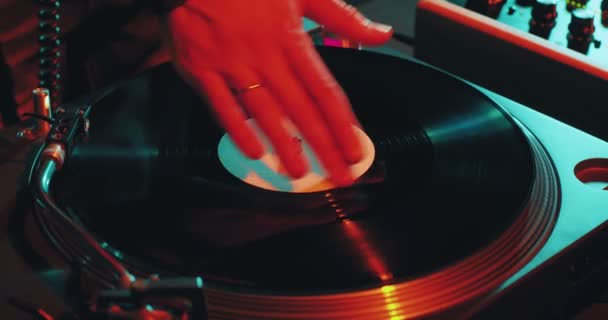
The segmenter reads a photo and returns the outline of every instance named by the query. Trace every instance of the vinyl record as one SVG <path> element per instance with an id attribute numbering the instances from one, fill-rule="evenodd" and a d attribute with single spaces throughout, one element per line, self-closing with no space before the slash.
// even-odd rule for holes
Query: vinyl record
<path id="1" fill-rule="evenodd" d="M 255 187 L 238 179 L 224 167 L 218 156 L 218 144 L 225 134 L 216 124 L 199 97 L 181 80 L 170 65 L 163 65 L 117 86 L 93 102 L 90 139 L 76 148 L 73 159 L 54 184 L 56 196 L 93 234 L 136 272 L 201 275 L 212 289 L 287 296 L 337 294 L 408 282 L 431 276 L 485 250 L 519 223 L 539 225 L 520 219 L 529 206 L 537 175 L 534 153 L 528 136 L 506 112 L 480 92 L 463 82 L 418 62 L 363 51 L 319 48 L 321 54 L 351 100 L 354 109 L 375 149 L 375 157 L 370 167 L 353 187 L 318 192 L 300 193 L 279 192 Z M 536 210 L 555 209 L 551 202 Z M 540 226 L 542 233 L 550 227 Z"/>

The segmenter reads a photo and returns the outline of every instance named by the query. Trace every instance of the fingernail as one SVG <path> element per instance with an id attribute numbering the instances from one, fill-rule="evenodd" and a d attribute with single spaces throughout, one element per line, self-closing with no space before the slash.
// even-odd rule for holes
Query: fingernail
<path id="1" fill-rule="evenodd" d="M 250 144 L 243 146 L 240 148 L 245 155 L 247 157 L 253 160 L 257 160 L 261 158 L 264 154 L 265 150 L 263 145 L 257 141 L 251 141 Z"/>
<path id="2" fill-rule="evenodd" d="M 296 169 L 294 173 L 296 175 L 292 175 L 293 178 L 300 178 L 308 172 L 309 168 L 307 160 L 305 156 L 304 151 L 302 144 L 302 139 L 294 136 L 291 140 L 296 153 Z"/>
<path id="3" fill-rule="evenodd" d="M 369 26 L 372 28 L 383 33 L 388 33 L 392 31 L 393 29 L 393 27 L 389 25 L 378 23 L 373 23 Z"/>
<path id="4" fill-rule="evenodd" d="M 354 179 L 351 175 L 348 170 L 345 170 L 344 172 L 333 175 L 332 179 L 337 186 L 340 187 L 347 187 L 353 184 L 354 183 Z"/>
<path id="5" fill-rule="evenodd" d="M 339 187 L 344 187 L 342 188 L 348 187 L 354 184 L 354 180 L 352 177 L 348 176 L 346 176 L 346 177 L 342 179 L 337 183 Z"/>
<path id="6" fill-rule="evenodd" d="M 363 157 L 363 154 L 361 149 L 359 145 L 358 148 L 350 150 L 347 153 L 347 159 L 346 159 L 349 165 L 352 165 L 357 163 L 361 161 Z"/>
<path id="7" fill-rule="evenodd" d="M 298 179 L 303 177 L 309 170 L 308 164 L 303 157 L 301 158 L 296 158 L 291 161 L 286 165 L 280 160 L 276 169 L 275 168 L 276 172 L 284 176 L 289 177 L 293 179 Z"/>
<path id="8" fill-rule="evenodd" d="M 303 177 L 308 171 L 309 170 L 307 162 L 306 162 L 302 160 L 292 166 L 291 170 L 290 175 L 293 179 L 298 179 Z"/>
<path id="9" fill-rule="evenodd" d="M 256 160 L 260 159 L 264 154 L 265 152 L 264 147 L 260 144 L 258 144 L 254 147 L 252 147 L 252 150 L 250 154 L 250 158 Z"/>
<path id="10" fill-rule="evenodd" d="M 364 155 L 363 145 L 359 137 L 359 134 L 355 128 L 355 126 L 351 126 L 352 128 L 352 136 L 349 142 L 345 144 L 344 152 L 347 163 L 350 165 L 357 163 L 363 159 Z"/>
<path id="11" fill-rule="evenodd" d="M 307 160 L 303 154 L 298 154 L 295 158 L 290 169 L 290 176 L 295 179 L 297 179 L 301 178 L 308 173 L 309 169 L 309 164 Z"/>

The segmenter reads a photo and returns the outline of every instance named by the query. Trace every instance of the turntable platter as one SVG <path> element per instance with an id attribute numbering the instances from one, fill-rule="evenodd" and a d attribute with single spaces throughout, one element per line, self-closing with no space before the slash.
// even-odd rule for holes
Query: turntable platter
<path id="1" fill-rule="evenodd" d="M 164 65 L 117 86 L 93 102 L 90 140 L 76 148 L 72 161 L 53 185 L 57 197 L 85 226 L 136 271 L 202 275 L 210 288 L 246 293 L 304 295 L 347 293 L 416 281 L 459 266 L 483 252 L 493 259 L 507 246 L 532 248 L 550 227 L 556 205 L 551 201 L 530 205 L 536 191 L 556 198 L 554 185 L 538 187 L 538 161 L 529 136 L 507 113 L 484 95 L 463 82 L 420 63 L 364 51 L 320 48 L 321 54 L 348 95 L 365 130 L 375 145 L 375 160 L 368 172 L 351 188 L 300 194 L 275 192 L 246 184 L 227 171 L 217 156 L 217 146 L 223 134 L 196 96 L 179 78 L 170 65 Z M 519 262 L 510 262 L 498 268 L 510 268 Z M 534 227 L 532 238 L 524 234 Z M 466 273 L 476 270 L 468 264 Z M 528 253 L 512 253 L 522 257 Z"/>

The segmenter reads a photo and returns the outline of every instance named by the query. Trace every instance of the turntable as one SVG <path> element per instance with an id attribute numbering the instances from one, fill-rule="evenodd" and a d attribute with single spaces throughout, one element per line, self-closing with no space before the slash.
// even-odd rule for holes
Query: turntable
<path id="1" fill-rule="evenodd" d="M 71 309 L 84 320 L 103 316 L 164 319 L 386 319 L 537 318 L 547 311 L 548 297 L 566 299 L 565 290 L 581 287 L 608 262 L 605 250 L 597 250 L 607 241 L 605 223 L 608 216 L 608 198 L 602 189 L 608 167 L 608 144 L 518 104 L 417 61 L 368 51 L 321 47 L 319 51 L 350 98 L 370 143 L 371 157 L 353 187 L 335 188 L 316 182 L 296 191 L 287 179 L 258 185 L 243 178 L 253 172 L 262 177 L 269 164 L 246 160 L 229 165 L 240 156 L 194 94 L 169 65 L 163 65 L 88 98 L 62 106 L 46 140 L 32 146 L 25 177 L 30 188 L 23 191 L 11 219 L 29 234 L 11 236 L 22 252 L 25 242 L 46 264 L 71 271 L 70 284 L 63 294 Z"/>

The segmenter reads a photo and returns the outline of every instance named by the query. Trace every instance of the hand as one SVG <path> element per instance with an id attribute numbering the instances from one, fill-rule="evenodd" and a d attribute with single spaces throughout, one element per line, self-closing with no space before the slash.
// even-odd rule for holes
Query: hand
<path id="1" fill-rule="evenodd" d="M 265 148 L 245 119 L 252 117 L 267 137 L 290 175 L 297 179 L 308 172 L 308 165 L 288 133 L 285 120 L 291 121 L 310 144 L 332 181 L 339 186 L 350 185 L 353 180 L 348 166 L 362 159 L 361 147 L 352 126 L 358 123 L 346 96 L 317 53 L 310 38 L 303 29 L 301 17 L 306 16 L 324 26 L 330 31 L 366 45 L 377 45 L 386 42 L 392 35 L 392 28 L 371 22 L 340 0 L 190 0 L 170 14 L 166 22 L 167 35 L 172 47 L 173 59 L 178 71 L 191 86 L 207 99 L 216 118 L 242 152 L 255 160 L 263 155 Z"/>

